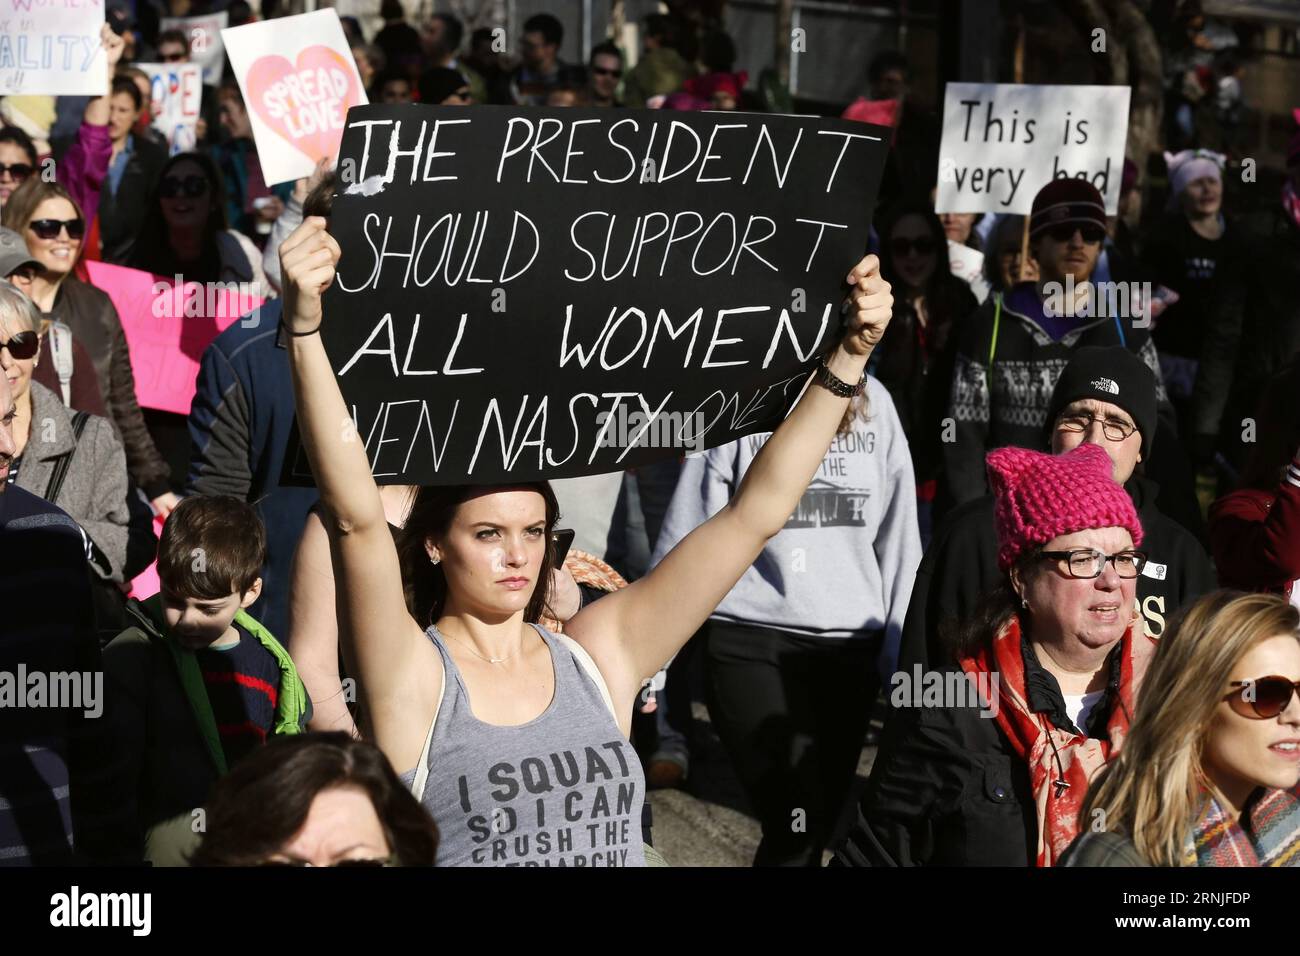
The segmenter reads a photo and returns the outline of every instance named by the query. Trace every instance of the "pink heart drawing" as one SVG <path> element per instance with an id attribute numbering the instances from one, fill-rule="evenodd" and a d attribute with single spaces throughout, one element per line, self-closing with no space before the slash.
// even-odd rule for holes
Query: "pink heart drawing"
<path id="1" fill-rule="evenodd" d="M 314 162 L 337 151 L 347 110 L 359 102 L 359 84 L 353 64 L 327 45 L 314 45 L 298 53 L 296 66 L 286 58 L 277 54 L 262 56 L 254 62 L 246 77 L 246 90 L 258 117 L 278 135 Z"/>

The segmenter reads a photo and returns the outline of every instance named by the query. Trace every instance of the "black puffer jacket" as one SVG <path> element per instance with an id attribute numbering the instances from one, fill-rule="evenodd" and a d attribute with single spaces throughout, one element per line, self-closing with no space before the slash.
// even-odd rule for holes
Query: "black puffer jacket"
<path id="1" fill-rule="evenodd" d="M 151 500 L 169 490 L 170 469 L 157 450 L 147 429 L 136 397 L 134 376 L 124 330 L 115 307 L 106 293 L 70 275 L 60 284 L 50 316 L 67 324 L 92 357 L 109 419 L 114 423 L 124 445 L 128 470 L 135 481 Z"/>

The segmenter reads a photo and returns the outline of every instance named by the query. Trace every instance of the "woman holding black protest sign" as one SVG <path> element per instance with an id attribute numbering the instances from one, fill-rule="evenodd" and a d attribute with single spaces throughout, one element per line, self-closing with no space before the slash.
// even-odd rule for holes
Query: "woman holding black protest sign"
<path id="1" fill-rule="evenodd" d="M 628 738 L 634 703 L 642 686 L 695 632 L 789 517 L 820 464 L 889 320 L 893 296 L 870 255 L 848 275 L 853 309 L 844 338 L 824 362 L 816 380 L 763 448 L 727 508 L 691 533 L 645 578 L 580 610 L 559 637 L 535 625 L 545 606 L 554 554 L 548 543 L 559 509 L 546 482 L 500 487 L 425 488 L 416 499 L 400 547 L 394 545 L 362 443 L 338 426 L 349 418 L 319 331 L 322 321 L 321 295 L 333 280 L 341 250 L 320 218 L 309 218 L 281 247 L 286 323 L 300 429 L 327 513 L 338 530 L 338 590 L 361 696 L 379 746 L 406 776 L 441 830 L 440 865 L 643 865 L 646 856 L 638 832 L 645 780 Z"/>

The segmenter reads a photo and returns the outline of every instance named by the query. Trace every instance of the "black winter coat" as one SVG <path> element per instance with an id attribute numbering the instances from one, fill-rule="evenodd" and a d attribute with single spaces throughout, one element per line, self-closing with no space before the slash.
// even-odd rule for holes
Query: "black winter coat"
<path id="1" fill-rule="evenodd" d="M 98 216 L 100 225 L 101 257 L 106 262 L 123 265 L 128 263 L 148 213 L 148 202 L 157 184 L 161 171 L 167 160 L 166 147 L 138 136 L 133 136 L 132 149 L 116 191 L 110 190 L 107 176 L 100 194 Z"/>
<path id="2" fill-rule="evenodd" d="M 837 864 L 852 866 L 1033 866 L 1037 855 L 1037 812 L 1028 766 L 991 715 L 982 716 L 977 706 L 903 706 L 891 708 L 880 749 L 852 831 L 834 855 Z M 1108 657 L 1109 677 L 1105 695 L 1096 705 L 1082 730 L 1071 722 L 1057 681 L 1039 662 L 1026 637 L 1021 641 L 1026 687 L 1021 689 L 1031 709 L 1056 728 L 1102 738 L 1118 697 L 1122 642 Z M 956 664 L 938 670 L 942 675 L 961 670 Z"/>
<path id="3" fill-rule="evenodd" d="M 1221 275 L 1217 292 L 1219 321 L 1208 326 L 1193 399 L 1197 435 L 1224 435 L 1223 449 L 1239 468 L 1253 446 L 1241 440 L 1243 419 L 1254 416 L 1264 384 L 1292 357 L 1300 352 L 1300 230 L 1294 223 L 1279 217 L 1273 235 L 1253 246 L 1251 254 L 1232 261 L 1231 270 Z"/>
<path id="4" fill-rule="evenodd" d="M 920 484 L 937 476 L 943 459 L 940 450 L 940 423 L 945 412 L 952 379 L 956 342 L 961 324 L 977 310 L 978 302 L 966 283 L 954 277 L 945 291 L 942 303 L 934 303 L 947 314 L 931 314 L 930 327 L 923 332 L 913 307 L 905 302 L 896 303 L 894 315 L 881 342 L 873 353 L 870 371 L 884 384 L 895 404 L 911 452 L 916 482 Z M 937 322 L 942 343 L 932 341 Z"/>

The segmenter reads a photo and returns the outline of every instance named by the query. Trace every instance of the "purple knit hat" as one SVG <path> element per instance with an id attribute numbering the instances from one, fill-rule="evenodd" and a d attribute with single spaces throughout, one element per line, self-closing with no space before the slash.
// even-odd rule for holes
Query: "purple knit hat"
<path id="1" fill-rule="evenodd" d="M 1121 527 L 1130 531 L 1136 548 L 1144 534 L 1131 498 L 1112 478 L 1112 461 L 1101 447 L 1087 442 L 1059 456 L 1011 446 L 996 449 L 985 456 L 989 481 L 994 496 L 999 568 L 1006 573 L 1023 553 L 1058 536 L 1092 528 Z"/>

